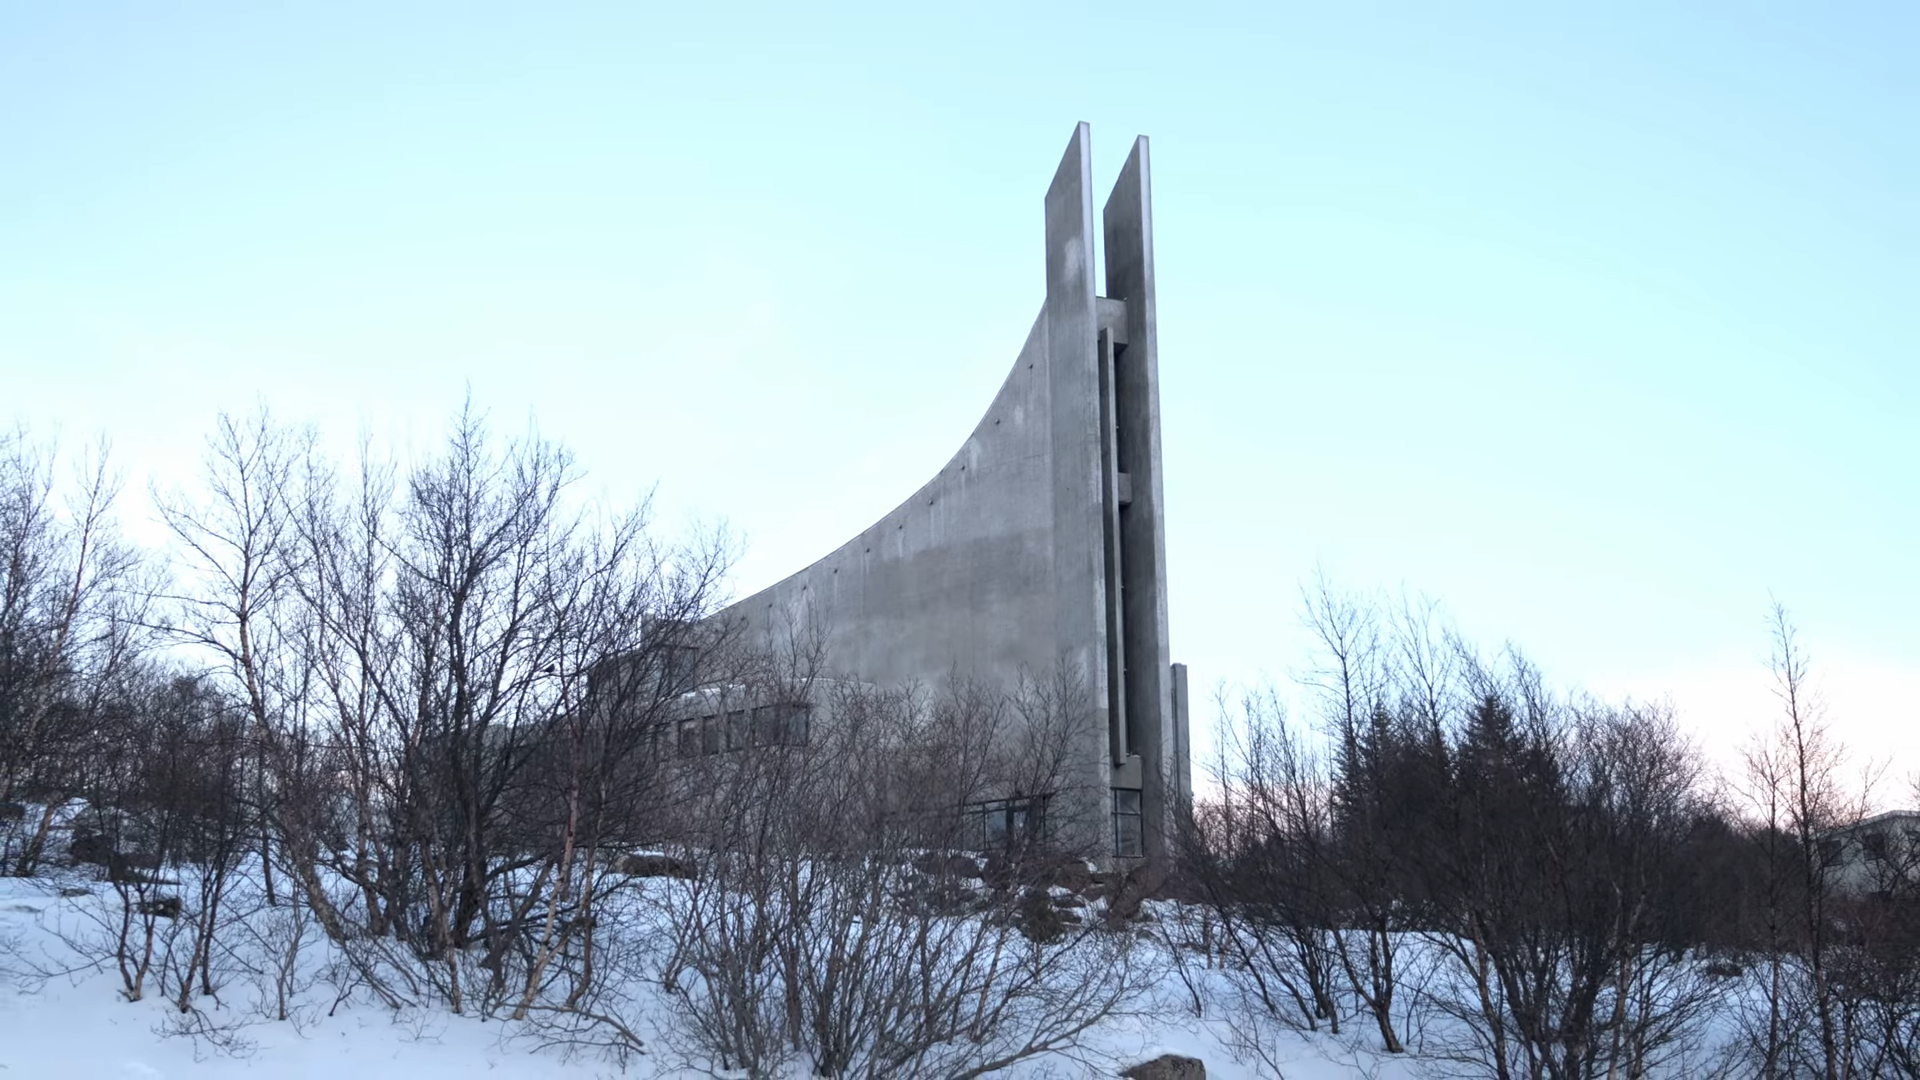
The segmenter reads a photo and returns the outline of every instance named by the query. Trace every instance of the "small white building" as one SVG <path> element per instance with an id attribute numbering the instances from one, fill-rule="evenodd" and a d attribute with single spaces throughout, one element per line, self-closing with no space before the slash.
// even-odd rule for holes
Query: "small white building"
<path id="1" fill-rule="evenodd" d="M 1920 888 L 1920 810 L 1893 810 L 1866 818 L 1856 823 L 1831 830 L 1820 841 L 1820 855 L 1829 886 L 1838 893 L 1857 896 L 1891 892 L 1898 887 Z"/>

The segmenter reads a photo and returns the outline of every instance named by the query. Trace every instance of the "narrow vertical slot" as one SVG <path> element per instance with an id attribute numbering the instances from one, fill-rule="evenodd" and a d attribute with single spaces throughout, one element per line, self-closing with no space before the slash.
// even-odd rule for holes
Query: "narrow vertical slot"
<path id="1" fill-rule="evenodd" d="M 1110 331 L 1102 328 L 1098 334 L 1097 356 L 1099 395 L 1104 587 L 1106 610 L 1106 641 L 1109 739 L 1112 761 L 1115 766 L 1124 765 L 1130 753 L 1125 692 L 1126 659 L 1122 585 L 1123 573 L 1120 520 L 1118 422 L 1116 392 L 1115 348 Z"/>

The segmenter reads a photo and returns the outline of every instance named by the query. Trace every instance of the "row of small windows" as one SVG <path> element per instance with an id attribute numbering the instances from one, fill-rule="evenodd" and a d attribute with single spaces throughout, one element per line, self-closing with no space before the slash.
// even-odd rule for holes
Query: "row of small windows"
<path id="1" fill-rule="evenodd" d="M 1889 834 L 1884 832 L 1864 832 L 1857 836 L 1859 850 L 1865 859 L 1874 862 L 1892 862 L 1894 858 L 1889 846 Z M 1835 865 L 1847 860 L 1847 844 L 1838 836 L 1820 840 L 1818 851 L 1821 861 L 1828 865 Z M 1920 830 L 1906 830 L 1907 844 L 1910 848 L 1920 849 Z"/>
<path id="2" fill-rule="evenodd" d="M 685 719 L 678 722 L 676 732 L 677 753 L 681 757 L 693 757 L 747 749 L 752 747 L 805 746 L 810 736 L 811 707 L 803 703 L 778 703 L 746 709 Z"/>
<path id="3" fill-rule="evenodd" d="M 966 830 L 965 843 L 970 849 L 985 852 L 1020 850 L 1041 844 L 1044 836 L 1049 795 L 1038 795 L 971 803 L 963 808 Z"/>
<path id="4" fill-rule="evenodd" d="M 965 807 L 967 843 L 975 851 L 1012 851 L 1043 844 L 1046 838 L 1047 811 L 1050 795 L 1038 795 L 973 803 Z M 1144 820 L 1141 791 L 1114 788 L 1111 793 L 1112 854 L 1117 857 L 1138 858 L 1144 856 Z"/>

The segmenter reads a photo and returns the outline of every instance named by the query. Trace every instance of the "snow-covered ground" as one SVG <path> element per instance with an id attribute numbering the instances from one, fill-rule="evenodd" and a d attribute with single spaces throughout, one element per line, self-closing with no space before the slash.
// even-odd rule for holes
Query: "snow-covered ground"
<path id="1" fill-rule="evenodd" d="M 442 1009 L 392 1010 L 357 997 L 335 1005 L 336 989 L 316 973 L 326 961 L 326 949 L 311 946 L 301 959 L 306 971 L 290 1020 L 272 1019 L 272 990 L 259 976 L 231 975 L 216 1001 L 196 1002 L 217 1038 L 176 1033 L 183 1016 L 154 989 L 140 1002 L 125 1001 L 112 963 L 87 967 L 88 951 L 69 942 L 106 932 L 121 910 L 113 888 L 78 872 L 59 871 L 47 879 L 0 878 L 0 1005 L 0 1078 L 350 1077 L 354 1080 L 432 1080 L 474 1077 L 585 1077 L 698 1075 L 663 1053 L 631 1056 L 625 1062 L 540 1048 L 511 1022 L 453 1015 Z M 1115 1076 L 1121 1067 L 1170 1052 L 1205 1061 L 1209 1078 L 1270 1077 L 1272 1069 L 1235 1061 L 1225 1024 L 1194 1019 L 1188 985 L 1170 974 L 1147 1010 L 1106 1022 L 1091 1034 L 1085 1054 L 1033 1059 L 998 1074 L 1011 1078 Z M 1288 1080 L 1328 1080 L 1362 1075 L 1394 1080 L 1418 1075 L 1407 1061 L 1380 1062 L 1342 1039 L 1283 1035 Z M 263 966 L 261 957 L 235 957 L 228 970 Z M 86 895 L 60 896 L 60 889 L 90 889 Z"/>

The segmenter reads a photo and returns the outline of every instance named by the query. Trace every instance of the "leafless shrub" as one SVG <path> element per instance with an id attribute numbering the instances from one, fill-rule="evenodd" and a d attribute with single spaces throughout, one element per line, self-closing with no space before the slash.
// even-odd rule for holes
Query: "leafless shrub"
<path id="1" fill-rule="evenodd" d="M 1275 1023 L 1291 1028 L 1340 1032 L 1341 1008 L 1335 1000 L 1339 972 L 1336 954 L 1334 897 L 1327 875 L 1333 827 L 1330 784 L 1323 764 L 1302 732 L 1290 727 L 1276 695 L 1269 691 L 1249 695 L 1222 731 L 1213 778 L 1220 797 L 1195 809 L 1198 833 L 1188 850 L 1188 868 L 1219 923 L 1221 937 L 1235 961 L 1226 969 L 1241 998 L 1239 1013 L 1251 1024 Z"/>
<path id="2" fill-rule="evenodd" d="M 663 882 L 651 895 L 672 939 L 675 1025 L 667 1041 L 690 1067 L 769 1075 L 797 1055 L 826 1076 L 974 1076 L 1038 1054 L 1074 1051 L 1088 1028 L 1137 999 L 1147 971 L 1129 933 L 1061 918 L 1031 876 L 1047 861 L 1073 857 L 1053 839 L 1080 835 L 1045 811 L 1072 778 L 1045 770 L 1067 758 L 1041 739 L 1081 737 L 1084 720 L 1038 713 L 1077 699 L 1061 687 L 1038 687 L 1001 699 L 958 679 L 941 694 L 829 685 L 807 742 L 692 758 L 686 776 L 705 797 L 686 799 L 675 816 L 676 854 L 696 868 L 691 880 Z M 981 824 L 972 806 L 1004 807 L 1015 798 L 1027 800 L 1017 820 L 1008 809 L 991 836 L 1004 872 L 993 876 L 977 860 Z"/>
<path id="3" fill-rule="evenodd" d="M 1467 1075 L 1583 1080 L 1601 1075 L 1643 1076 L 1696 1054 L 1705 1020 L 1724 992 L 1705 976 L 1697 951 L 1707 918 L 1693 865 L 1700 831 L 1718 812 L 1705 800 L 1696 758 L 1664 709 L 1555 696 L 1532 666 L 1512 650 L 1490 661 L 1440 627 L 1429 605 L 1405 604 L 1390 614 L 1322 585 L 1308 594 L 1308 617 L 1323 650 L 1307 681 L 1322 709 L 1323 731 L 1290 723 L 1272 692 L 1250 697 L 1230 718 L 1211 800 L 1196 808 L 1188 862 L 1236 955 L 1227 981 L 1238 988 L 1241 1051 L 1272 1069 L 1280 1066 L 1272 1028 L 1327 1029 L 1334 1035 L 1349 1011 L 1369 1018 L 1384 1052 L 1411 1051 L 1436 1066 Z"/>

